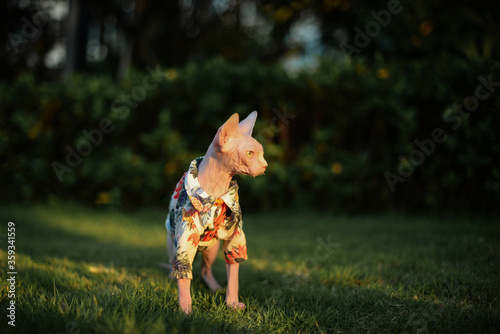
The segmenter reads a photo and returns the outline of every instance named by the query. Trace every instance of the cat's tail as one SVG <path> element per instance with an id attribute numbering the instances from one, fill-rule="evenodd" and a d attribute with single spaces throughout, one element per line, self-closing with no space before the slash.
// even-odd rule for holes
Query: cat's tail
<path id="1" fill-rule="evenodd" d="M 173 266 L 169 264 L 165 263 L 160 263 L 158 264 L 160 268 L 166 269 L 169 270 L 173 270 Z"/>
<path id="2" fill-rule="evenodd" d="M 173 266 L 169 264 L 165 263 L 159 263 L 159 267 L 163 269 L 165 269 L 169 271 L 169 273 L 168 275 L 169 279 L 174 280 L 175 278 L 171 275 L 173 271 Z"/>

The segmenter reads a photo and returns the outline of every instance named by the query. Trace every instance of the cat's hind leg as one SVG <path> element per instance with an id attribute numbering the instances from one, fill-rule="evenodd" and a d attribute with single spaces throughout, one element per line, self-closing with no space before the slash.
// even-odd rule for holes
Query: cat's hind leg
<path id="1" fill-rule="evenodd" d="M 202 252 L 203 254 L 202 264 L 201 271 L 202 278 L 206 285 L 213 291 L 220 289 L 221 287 L 213 275 L 212 268 L 213 262 L 214 264 L 218 252 L 220 243 L 218 239 L 215 244 Z"/>

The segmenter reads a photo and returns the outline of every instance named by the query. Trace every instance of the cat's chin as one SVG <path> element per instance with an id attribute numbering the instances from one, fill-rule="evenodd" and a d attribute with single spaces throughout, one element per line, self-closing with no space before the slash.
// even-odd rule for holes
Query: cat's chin
<path id="1" fill-rule="evenodd" d="M 260 176 L 265 174 L 266 169 L 263 170 L 259 173 L 253 176 Z"/>
<path id="2" fill-rule="evenodd" d="M 264 169 L 259 172 L 251 174 L 247 174 L 250 176 L 255 177 L 260 176 L 265 174 L 266 169 Z"/>
<path id="3" fill-rule="evenodd" d="M 256 177 L 262 175 L 264 175 L 265 171 L 265 169 L 259 172 L 254 173 L 248 172 L 241 172 L 238 174 L 240 174 L 252 177 Z"/>

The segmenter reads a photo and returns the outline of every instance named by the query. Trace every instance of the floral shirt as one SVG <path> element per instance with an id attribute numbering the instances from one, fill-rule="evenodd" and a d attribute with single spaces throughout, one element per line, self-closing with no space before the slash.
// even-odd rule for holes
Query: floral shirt
<path id="1" fill-rule="evenodd" d="M 238 198 L 238 186 L 235 180 L 231 181 L 227 192 L 218 198 L 208 195 L 201 187 L 198 180 L 198 167 L 204 157 L 200 157 L 191 162 L 188 172 L 183 176 L 177 185 L 170 203 L 166 224 L 167 230 L 174 235 L 176 254 L 173 265 L 174 269 L 172 276 L 178 279 L 192 279 L 192 264 L 197 251 L 202 251 L 216 244 L 218 238 L 224 240 L 223 246 L 224 256 L 227 263 L 231 264 L 244 262 L 247 258 L 246 240 L 242 227 L 241 210 Z"/>

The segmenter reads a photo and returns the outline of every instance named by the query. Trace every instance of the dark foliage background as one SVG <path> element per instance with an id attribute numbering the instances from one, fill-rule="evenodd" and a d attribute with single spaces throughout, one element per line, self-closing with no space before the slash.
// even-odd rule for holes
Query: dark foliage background
<path id="1" fill-rule="evenodd" d="M 40 2 L 5 2 L 2 6 L 2 58 L 0 92 L 0 132 L 1 200 L 26 202 L 65 199 L 134 208 L 146 205 L 166 205 L 175 184 L 193 158 L 204 153 L 219 126 L 235 111 L 243 117 L 253 110 L 260 111 L 254 135 L 264 144 L 269 167 L 265 176 L 254 179 L 239 177 L 243 209 L 281 209 L 301 207 L 353 212 L 394 210 L 460 214 L 497 212 L 496 205 L 500 200 L 500 141 L 498 135 L 500 95 L 498 4 L 493 1 L 400 1 L 402 8 L 369 44 L 347 58 L 342 52 L 342 42 L 355 46 L 355 27 L 363 28 L 374 19 L 370 12 L 387 9 L 388 1 L 301 1 L 171 1 L 68 1 L 68 13 L 59 20 L 47 14 L 45 24 L 35 25 L 37 14 L 54 12 Z M 479 93 L 491 93 L 469 114 L 453 112 L 456 104 L 472 103 L 478 87 L 490 78 L 492 89 L 480 88 Z M 308 59 L 311 48 L 317 47 L 317 63 L 288 71 L 282 64 L 295 55 Z M 433 154 L 411 153 L 422 150 L 414 140 L 429 142 L 435 129 L 442 129 L 447 140 L 434 144 Z M 300 23 L 311 22 L 317 27 L 319 40 L 311 45 L 312 33 L 304 40 L 295 36 L 311 27 Z M 57 45 L 66 51 L 62 61 L 51 65 L 47 60 Z M 401 182 L 387 184 L 388 171 Z M 13 33 L 27 41 L 13 40 Z"/>

